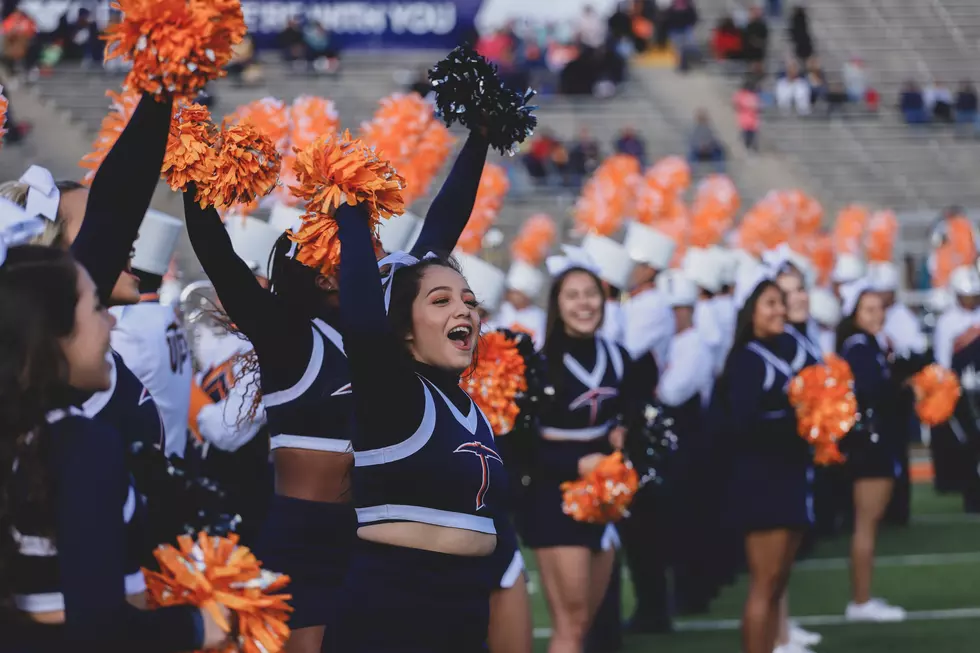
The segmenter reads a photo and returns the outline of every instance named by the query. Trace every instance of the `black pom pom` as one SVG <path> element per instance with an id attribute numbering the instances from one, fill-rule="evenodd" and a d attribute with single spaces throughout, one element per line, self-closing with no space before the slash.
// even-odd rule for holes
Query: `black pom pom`
<path id="1" fill-rule="evenodd" d="M 457 122 L 471 130 L 484 128 L 491 146 L 502 154 L 513 154 L 517 145 L 533 133 L 537 120 L 532 112 L 537 107 L 527 104 L 536 93 L 529 89 L 522 93 L 505 87 L 498 76 L 496 67 L 476 52 L 468 44 L 458 47 L 429 71 L 429 78 L 435 90 L 437 111 L 448 127 Z"/>
<path id="2" fill-rule="evenodd" d="M 626 438 L 625 449 L 626 458 L 632 463 L 640 478 L 640 486 L 663 484 L 669 463 L 678 447 L 678 438 L 673 430 L 674 420 L 666 415 L 662 405 L 651 402 L 644 408 L 642 419 L 630 429 L 630 435 Z"/>

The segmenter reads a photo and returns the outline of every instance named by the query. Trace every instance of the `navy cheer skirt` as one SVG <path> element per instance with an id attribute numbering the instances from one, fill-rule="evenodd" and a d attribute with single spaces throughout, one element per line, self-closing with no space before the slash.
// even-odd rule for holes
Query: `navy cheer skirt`
<path id="1" fill-rule="evenodd" d="M 517 534 L 509 518 L 503 517 L 494 520 L 495 528 L 497 532 L 497 545 L 493 554 L 489 556 L 490 576 L 492 583 L 491 589 L 506 589 L 514 586 L 520 576 L 526 573 L 523 557 L 518 544 Z"/>
<path id="2" fill-rule="evenodd" d="M 288 591 L 293 597 L 290 603 L 295 608 L 288 623 L 292 629 L 326 625 L 329 629 L 348 567 L 352 547 L 356 539 L 357 517 L 351 504 L 323 503 L 274 495 L 261 533 L 254 549 L 265 569 L 290 575 L 291 580 Z"/>
<path id="3" fill-rule="evenodd" d="M 807 529 L 814 523 L 812 491 L 814 475 L 813 467 L 801 459 L 791 459 L 775 454 L 760 452 L 737 452 L 733 461 L 731 483 L 729 490 L 729 514 L 732 520 L 732 526 L 744 532 L 778 529 Z"/>
<path id="4" fill-rule="evenodd" d="M 525 544 L 532 549 L 559 547 L 584 547 L 596 552 L 609 549 L 612 545 L 618 545 L 618 536 L 611 525 L 589 523 L 577 521 L 563 512 L 563 494 L 557 481 L 534 480 L 524 498 L 525 504 L 519 508 L 521 512 L 518 526 Z"/>
<path id="5" fill-rule="evenodd" d="M 489 620 L 489 594 L 493 582 L 487 558 L 451 555 L 357 540 L 344 588 L 343 600 L 338 613 L 335 650 L 351 653 L 481 653 L 485 651 Z"/>

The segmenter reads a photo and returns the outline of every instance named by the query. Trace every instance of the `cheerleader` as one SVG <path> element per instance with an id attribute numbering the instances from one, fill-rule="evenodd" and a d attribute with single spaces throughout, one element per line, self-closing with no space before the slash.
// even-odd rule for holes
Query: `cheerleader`
<path id="1" fill-rule="evenodd" d="M 896 294 L 899 289 L 899 269 L 891 262 L 870 264 L 868 271 L 868 278 L 873 290 L 881 295 L 885 310 L 885 319 L 882 331 L 882 345 L 900 357 L 907 358 L 913 354 L 919 354 L 925 351 L 928 346 L 917 317 L 906 305 L 896 300 Z"/>
<path id="2" fill-rule="evenodd" d="M 383 289 L 365 208 L 343 205 L 336 213 L 344 259 L 339 271 L 340 301 L 356 423 L 350 434 L 354 450 L 353 491 L 357 507 L 358 541 L 350 562 L 338 624 L 340 639 L 337 649 L 352 653 L 414 650 L 472 652 L 484 650 L 488 625 L 488 604 L 491 582 L 487 558 L 498 544 L 494 525 L 500 493 L 506 492 L 507 478 L 487 419 L 459 386 L 459 376 L 473 361 L 479 330 L 478 302 L 462 276 L 446 260 L 427 255 L 422 261 L 402 254 L 391 264 L 389 289 Z M 378 391 L 383 392 L 383 410 L 379 410 Z"/>
<path id="3" fill-rule="evenodd" d="M 820 348 L 823 355 L 836 352 L 836 328 L 841 318 L 840 302 L 832 292 L 823 288 L 815 288 L 810 291 L 810 314 L 817 326 L 817 337 Z"/>
<path id="4" fill-rule="evenodd" d="M 852 254 L 839 254 L 836 259 L 834 266 L 831 272 L 831 288 L 834 294 L 840 299 L 840 290 L 841 286 L 856 281 L 865 277 L 866 273 L 866 267 L 863 260 L 857 256 Z"/>
<path id="5" fill-rule="evenodd" d="M 561 483 L 575 479 L 591 470 L 605 454 L 622 447 L 626 431 L 617 422 L 625 410 L 627 378 L 631 364 L 625 349 L 598 336 L 605 301 L 600 278 L 591 270 L 573 265 L 553 279 L 548 304 L 548 328 L 543 351 L 548 361 L 549 380 L 555 391 L 554 399 L 541 415 L 540 437 L 535 454 L 535 475 L 524 508 L 524 542 L 535 551 L 554 629 L 549 651 L 581 651 L 588 628 L 606 592 L 615 555 L 612 549 L 614 527 L 576 521 L 562 511 Z"/>
<path id="6" fill-rule="evenodd" d="M 194 398 L 189 425 L 201 444 L 202 469 L 205 476 L 216 481 L 229 496 L 229 508 L 243 519 L 237 531 L 245 543 L 251 544 L 264 517 L 271 491 L 271 477 L 269 465 L 269 435 L 265 409 L 258 394 L 260 381 L 251 343 L 226 324 L 220 324 L 215 330 L 202 326 L 196 334 L 196 355 L 199 369 L 192 392 Z M 268 256 L 281 232 L 265 222 L 249 217 L 236 217 L 227 223 L 230 238 L 236 253 L 252 270 L 259 285 L 268 286 Z"/>
<path id="7" fill-rule="evenodd" d="M 810 299 L 804 273 L 797 264 L 786 261 L 774 266 L 776 284 L 783 293 L 786 306 L 786 332 L 794 338 L 800 347 L 792 362 L 793 373 L 799 372 L 809 361 L 818 361 L 822 359 L 823 353 L 820 343 L 820 337 L 817 323 L 810 317 Z"/>
<path id="8" fill-rule="evenodd" d="M 81 406 L 89 395 L 110 389 L 109 338 L 113 323 L 89 274 L 66 252 L 50 247 L 18 246 L 5 237 L 0 253 L 0 360 L 4 361 L 0 417 L 0 433 L 4 439 L 0 471 L 4 500 L 0 509 L 1 538 L 14 541 L 0 549 L 18 607 L 33 618 L 5 627 L 2 648 L 28 653 L 73 650 L 144 651 L 178 651 L 225 646 L 228 640 L 208 611 L 188 606 L 142 611 L 125 601 L 131 575 L 140 573 L 140 543 L 145 525 L 142 504 L 136 497 L 126 465 L 124 436 L 107 422 L 88 418 Z M 16 231 L 44 230 L 44 226 L 22 214 Z M 2 218 L 10 220 L 13 207 L 5 207 Z"/>
<path id="9" fill-rule="evenodd" d="M 507 285 L 507 300 L 501 306 L 494 322 L 502 328 L 527 332 L 531 335 L 537 348 L 542 347 L 545 328 L 545 313 L 541 308 L 533 304 L 534 299 L 540 296 L 546 282 L 546 277 L 540 270 L 523 261 L 515 260 L 509 268 L 506 281 Z"/>
<path id="10" fill-rule="evenodd" d="M 254 347 L 260 370 L 261 392 L 269 426 L 275 471 L 275 490 L 268 517 L 256 547 L 268 567 L 290 575 L 294 611 L 289 622 L 294 629 L 288 646 L 291 653 L 317 652 L 341 587 L 357 519 L 350 504 L 349 473 L 351 464 L 349 430 L 352 388 L 344 342 L 337 328 L 336 281 L 298 262 L 291 255 L 295 247 L 283 234 L 272 253 L 270 271 L 271 291 L 257 281 L 249 265 L 236 256 L 230 238 L 215 210 L 202 210 L 194 200 L 194 188 L 184 192 L 185 216 L 191 243 L 230 320 Z M 470 215 L 489 147 L 487 139 L 473 131 L 429 210 L 413 252 L 452 250 Z"/>
<path id="11" fill-rule="evenodd" d="M 663 359 L 672 333 L 673 321 L 663 293 L 656 289 L 655 280 L 658 273 L 669 268 L 676 244 L 672 239 L 660 232 L 647 226 L 632 222 L 628 224 L 624 247 L 636 263 L 629 286 L 630 298 L 624 309 L 625 330 L 623 343 L 632 358 L 636 359 L 653 350 L 658 362 Z"/>
<path id="12" fill-rule="evenodd" d="M 863 428 L 854 430 L 842 440 L 841 448 L 847 457 L 846 467 L 853 479 L 854 524 L 851 546 L 851 567 L 852 597 L 844 616 L 850 621 L 892 622 L 905 620 L 906 610 L 871 596 L 871 587 L 877 531 L 891 498 L 899 465 L 899 448 L 905 445 L 906 412 L 900 407 L 912 405 L 911 389 L 902 386 L 892 377 L 887 359 L 877 340 L 884 324 L 884 311 L 882 299 L 865 280 L 841 287 L 843 318 L 837 329 L 837 352 L 848 362 L 854 375 L 855 390 Z"/>
<path id="13" fill-rule="evenodd" d="M 786 393 L 786 386 L 795 373 L 791 362 L 798 356 L 799 346 L 795 338 L 785 332 L 786 306 L 783 295 L 766 267 L 742 270 L 735 294 L 735 302 L 739 309 L 735 339 L 716 393 L 722 393 L 732 450 L 733 466 L 729 494 L 731 515 L 743 534 L 750 581 L 742 621 L 743 653 L 771 653 L 775 651 L 793 651 L 792 646 L 775 648 L 780 627 L 780 603 L 787 587 L 793 562 L 806 531 L 813 523 L 811 489 L 813 472 L 809 446 L 796 432 L 796 418 Z"/>
<path id="14" fill-rule="evenodd" d="M 160 287 L 183 228 L 181 221 L 150 209 L 145 217 L 133 249 L 132 270 L 139 280 L 140 299 L 138 304 L 113 307 L 111 311 L 116 320 L 112 335 L 112 349 L 120 355 L 128 367 L 148 390 L 159 410 L 164 430 L 164 454 L 183 458 L 187 442 L 187 419 L 193 370 L 185 332 L 174 308 L 160 302 Z"/>

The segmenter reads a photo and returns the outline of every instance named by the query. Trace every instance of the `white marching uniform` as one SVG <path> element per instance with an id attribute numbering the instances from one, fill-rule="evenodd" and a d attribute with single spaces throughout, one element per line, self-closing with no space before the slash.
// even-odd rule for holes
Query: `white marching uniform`
<path id="1" fill-rule="evenodd" d="M 624 333 L 623 344 L 634 361 L 652 350 L 660 368 L 667 356 L 670 340 L 674 333 L 674 318 L 665 293 L 652 287 L 630 298 L 624 308 Z"/>
<path id="2" fill-rule="evenodd" d="M 937 321 L 933 336 L 934 340 L 934 353 L 937 363 L 948 369 L 952 367 L 953 344 L 957 337 L 975 325 L 980 324 L 980 308 L 970 311 L 957 304 L 955 304 L 941 315 Z"/>
<path id="3" fill-rule="evenodd" d="M 203 370 L 197 374 L 196 383 L 202 387 L 223 384 L 219 400 L 201 407 L 196 417 L 198 430 L 205 443 L 227 452 L 234 452 L 250 442 L 266 424 L 266 416 L 264 406 L 260 404 L 253 420 L 240 419 L 248 412 L 259 386 L 256 371 L 240 376 L 242 363 L 238 361 L 238 357 L 250 351 L 253 345 L 247 340 L 231 333 L 217 333 L 203 328 L 198 337 L 199 364 Z"/>
<path id="4" fill-rule="evenodd" d="M 903 304 L 896 302 L 886 310 L 883 328 L 881 333 L 886 337 L 893 351 L 900 356 L 906 357 L 914 353 L 922 353 L 927 347 L 927 341 L 922 331 L 918 320 L 912 310 Z"/>
<path id="5" fill-rule="evenodd" d="M 187 423 L 193 374 L 191 357 L 185 332 L 173 307 L 160 304 L 155 296 L 149 296 L 136 305 L 113 307 L 110 311 L 118 321 L 111 334 L 111 346 L 123 359 L 127 366 L 141 381 L 157 405 L 165 431 L 165 454 L 183 457 L 186 448 L 188 432 Z"/>
<path id="6" fill-rule="evenodd" d="M 623 304 L 618 300 L 614 299 L 610 299 L 605 302 L 603 323 L 600 329 L 600 335 L 608 340 L 618 344 L 622 344 L 624 340 L 625 330 L 625 321 Z"/>
<path id="7" fill-rule="evenodd" d="M 697 394 L 701 397 L 702 404 L 706 404 L 710 397 L 714 380 L 711 354 L 699 331 L 695 328 L 688 328 L 670 338 L 668 350 L 662 369 L 657 388 L 657 397 L 666 405 L 676 407 L 684 404 Z"/>
<path id="8" fill-rule="evenodd" d="M 834 329 L 831 329 L 820 326 L 818 326 L 817 342 L 825 358 L 829 354 L 836 354 L 836 333 Z"/>
<path id="9" fill-rule="evenodd" d="M 725 339 L 722 332 L 717 310 L 711 299 L 699 299 L 695 305 L 693 317 L 694 327 L 702 339 L 702 345 L 708 349 L 712 374 L 719 374 L 724 364 L 725 352 L 722 351 Z"/>
<path id="10" fill-rule="evenodd" d="M 544 343 L 546 324 L 546 312 L 541 308 L 532 304 L 522 309 L 517 309 L 509 302 L 504 302 L 492 320 L 493 325 L 500 328 L 522 330 L 530 333 L 536 349 L 542 347 Z"/>

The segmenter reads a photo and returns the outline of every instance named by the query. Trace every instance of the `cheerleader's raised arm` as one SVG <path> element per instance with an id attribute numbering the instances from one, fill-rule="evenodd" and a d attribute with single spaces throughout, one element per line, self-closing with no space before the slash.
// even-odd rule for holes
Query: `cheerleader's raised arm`
<path id="1" fill-rule="evenodd" d="M 136 237 L 160 177 L 160 172 L 167 144 L 173 99 L 157 98 L 144 93 L 131 119 L 97 171 L 91 186 L 81 227 L 71 247 L 72 254 L 89 272 L 103 301 L 107 302 L 119 275 L 126 267 Z"/>

